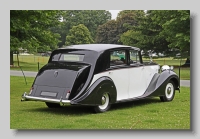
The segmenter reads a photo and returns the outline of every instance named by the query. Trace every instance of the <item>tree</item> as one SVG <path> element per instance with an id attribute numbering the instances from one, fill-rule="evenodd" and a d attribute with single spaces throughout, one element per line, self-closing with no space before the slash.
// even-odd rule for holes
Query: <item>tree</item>
<path id="1" fill-rule="evenodd" d="M 160 10 L 150 10 L 149 12 L 148 10 L 146 16 L 143 17 L 138 20 L 138 26 L 135 26 L 130 29 L 132 31 L 129 31 L 123 34 L 120 39 L 122 42 L 127 44 L 134 45 L 141 48 L 141 49 L 148 50 L 153 50 L 158 53 L 159 52 L 163 53 L 170 54 L 171 50 L 174 49 L 178 49 L 182 51 L 187 51 L 189 52 L 190 33 L 189 32 L 190 30 L 189 25 L 190 27 L 189 20 L 189 12 L 187 11 L 180 11 L 176 10 L 172 11 Z"/>
<path id="2" fill-rule="evenodd" d="M 29 52 L 33 52 L 49 50 L 56 47 L 59 41 L 58 39 L 61 35 L 53 33 L 50 31 L 50 27 L 56 26 L 60 21 L 59 22 L 60 16 L 60 11 L 51 11 L 47 10 L 43 11 L 39 10 L 11 10 L 10 13 L 10 53 L 11 59 L 10 64 L 13 65 L 13 52 L 19 50 L 19 48 L 25 49 L 29 51 Z"/>
<path id="3" fill-rule="evenodd" d="M 103 10 L 66 10 L 68 11 L 64 11 L 63 18 L 63 23 L 60 29 L 59 30 L 61 37 L 61 43 L 58 44 L 60 48 L 61 47 L 64 45 L 65 45 L 66 40 L 66 36 L 68 35 L 70 29 L 74 26 L 76 26 L 80 24 L 84 24 L 89 30 L 91 34 L 92 39 L 94 40 L 96 37 L 96 33 L 98 26 L 103 24 L 110 20 L 111 20 L 111 14 L 109 11 Z"/>
<path id="4" fill-rule="evenodd" d="M 81 24 L 77 26 L 73 26 L 71 30 L 70 28 L 69 34 L 66 37 L 66 43 L 64 44 L 69 45 L 84 44 L 89 44 L 95 42 L 92 39 L 92 38 L 89 31 L 85 25 Z"/>
<path id="5" fill-rule="evenodd" d="M 190 52 L 190 11 L 188 10 L 169 10 L 167 11 L 156 11 L 155 10 L 156 14 L 154 14 L 154 18 L 158 18 L 156 20 L 158 24 L 163 18 L 163 17 L 165 18 L 165 22 L 164 23 L 160 23 L 160 25 L 162 25 L 163 30 L 159 34 L 165 36 L 167 41 L 170 43 L 169 46 L 170 48 L 174 48 L 178 49 L 182 52 L 183 52 L 187 51 L 189 56 Z"/>
<path id="6" fill-rule="evenodd" d="M 115 20 L 108 21 L 108 22 L 100 26 L 99 27 L 97 31 L 96 42 L 97 43 L 108 43 L 119 44 L 123 44 L 119 41 L 121 34 L 122 34 L 127 31 L 128 31 L 130 26 L 134 26 L 138 24 L 137 23 L 136 16 L 142 16 L 142 13 L 144 16 L 144 12 L 143 11 L 133 10 L 124 10 L 119 13 L 117 19 Z"/>
<path id="7" fill-rule="evenodd" d="M 97 34 L 95 42 L 97 43 L 110 44 L 118 44 L 119 35 L 117 27 L 117 22 L 115 20 L 112 20 L 108 21 L 108 22 L 104 24 L 99 26 L 97 30 Z"/>

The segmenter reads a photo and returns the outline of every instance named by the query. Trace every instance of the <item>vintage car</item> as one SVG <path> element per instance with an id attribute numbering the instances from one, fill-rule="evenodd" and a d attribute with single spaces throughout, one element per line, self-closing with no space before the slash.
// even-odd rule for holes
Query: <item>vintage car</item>
<path id="1" fill-rule="evenodd" d="M 140 49 L 135 47 L 121 45 L 107 44 L 84 44 L 82 45 L 75 45 L 69 46 L 55 50 L 52 53 L 47 64 L 40 69 L 36 77 L 28 94 L 25 92 L 22 96 L 21 101 L 38 101 L 45 102 L 49 108 L 55 108 L 63 106 L 64 104 L 77 105 L 85 105 L 93 107 L 96 113 L 107 111 L 110 108 L 111 104 L 117 103 L 137 100 L 152 97 L 160 97 L 160 100 L 164 102 L 172 101 L 175 94 L 175 90 L 179 90 L 180 82 L 179 78 L 170 66 L 165 65 L 161 67 L 157 64 L 151 61 L 147 62 L 143 62 Z"/>

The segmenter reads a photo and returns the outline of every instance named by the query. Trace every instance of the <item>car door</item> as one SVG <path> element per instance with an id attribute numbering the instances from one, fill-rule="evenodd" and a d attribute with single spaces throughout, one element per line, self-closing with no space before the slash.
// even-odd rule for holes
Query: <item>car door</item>
<path id="1" fill-rule="evenodd" d="M 126 50 L 114 50 L 110 51 L 110 66 L 107 77 L 108 76 L 112 79 L 116 87 L 117 91 L 117 101 L 125 99 L 128 99 L 129 97 L 128 88 L 129 90 L 129 71 L 127 63 L 127 55 Z"/>
<path id="2" fill-rule="evenodd" d="M 138 97 L 144 94 L 145 91 L 147 87 L 147 81 L 145 75 L 145 68 L 143 64 L 141 62 L 140 58 L 138 54 L 139 54 L 137 50 L 129 50 L 130 65 L 129 65 L 130 67 L 128 72 L 129 74 L 129 88 L 128 93 L 129 91 L 129 97 L 132 98 Z"/>

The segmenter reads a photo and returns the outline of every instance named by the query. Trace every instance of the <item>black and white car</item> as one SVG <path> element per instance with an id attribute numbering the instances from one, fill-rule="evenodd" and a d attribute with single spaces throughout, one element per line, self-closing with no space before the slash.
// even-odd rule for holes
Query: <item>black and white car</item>
<path id="1" fill-rule="evenodd" d="M 175 72 L 167 65 L 161 67 L 157 64 L 151 61 L 147 62 L 143 62 L 140 49 L 135 47 L 121 45 L 107 44 L 86 44 L 82 45 L 75 45 L 69 46 L 55 50 L 52 53 L 47 64 L 40 69 L 33 83 L 30 91 L 27 95 L 26 91 L 22 96 L 21 101 L 41 101 L 46 103 L 49 108 L 54 108 L 63 106 L 64 104 L 79 105 L 85 105 L 92 106 L 96 112 L 105 112 L 110 108 L 111 104 L 130 101 L 152 97 L 160 97 L 161 101 L 172 101 L 175 95 L 175 90 L 179 90 L 179 78 Z"/>

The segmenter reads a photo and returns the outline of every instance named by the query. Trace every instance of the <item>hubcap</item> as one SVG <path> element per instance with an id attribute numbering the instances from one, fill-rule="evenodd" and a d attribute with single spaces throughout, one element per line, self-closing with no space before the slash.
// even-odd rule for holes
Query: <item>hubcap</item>
<path id="1" fill-rule="evenodd" d="M 104 109 L 106 109 L 109 103 L 109 97 L 108 93 L 106 93 L 102 96 L 101 103 L 103 104 L 98 107 L 103 110 Z"/>
<path id="2" fill-rule="evenodd" d="M 106 101 L 106 97 L 104 95 L 102 98 L 102 105 L 104 105 Z"/>
<path id="3" fill-rule="evenodd" d="M 171 87 L 168 87 L 167 92 L 169 95 L 171 92 Z"/>
<path id="4" fill-rule="evenodd" d="M 172 83 L 168 83 L 166 87 L 165 93 L 167 98 L 170 99 L 173 95 L 174 91 L 174 87 Z"/>

